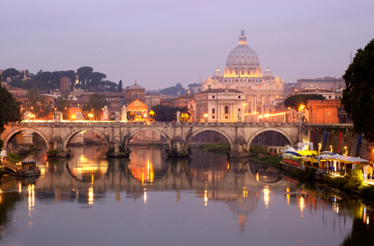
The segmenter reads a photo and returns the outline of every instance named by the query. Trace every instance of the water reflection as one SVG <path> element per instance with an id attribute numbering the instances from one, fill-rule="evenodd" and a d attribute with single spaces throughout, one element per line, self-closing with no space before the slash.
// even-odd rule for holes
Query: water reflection
<path id="1" fill-rule="evenodd" d="M 214 211 L 219 203 L 223 205 L 222 215 L 227 211 L 235 217 L 236 230 L 249 234 L 263 224 L 267 217 L 278 229 L 274 233 L 287 233 L 287 229 L 282 225 L 294 222 L 297 228 L 296 218 L 313 222 L 307 227 L 312 235 L 315 230 L 337 239 L 343 245 L 356 245 L 362 243 L 373 242 L 374 211 L 360 202 L 324 190 L 318 187 L 308 187 L 282 175 L 279 171 L 258 164 L 245 161 L 229 161 L 224 157 L 193 150 L 192 160 L 166 160 L 166 154 L 162 149 L 142 147 L 133 148 L 130 159 L 117 160 L 105 160 L 104 152 L 95 148 L 86 147 L 84 148 L 72 148 L 72 159 L 47 162 L 41 166 L 46 171 L 35 181 L 22 181 L 13 180 L 3 184 L 1 190 L 5 192 L 0 194 L 0 221 L 1 235 L 7 235 L 3 229 L 10 220 L 15 207 L 16 202 L 26 202 L 30 222 L 37 216 L 38 206 L 66 203 L 77 203 L 92 208 L 114 200 L 118 204 L 125 204 L 122 209 L 126 213 L 129 199 L 135 202 L 139 199 L 151 211 L 157 202 L 166 207 L 171 200 L 166 200 L 162 203 L 154 197 L 160 195 L 156 191 L 173 191 L 174 196 L 172 200 L 180 206 L 191 203 L 191 193 L 207 211 Z M 302 228 L 307 225 L 303 224 L 298 225 Z M 222 224 L 230 223 L 222 220 Z M 193 210 L 189 216 L 194 216 Z M 257 236 L 263 236 L 260 231 Z M 276 240 L 267 243 L 274 244 Z M 317 223 L 315 217 L 319 218 Z"/>

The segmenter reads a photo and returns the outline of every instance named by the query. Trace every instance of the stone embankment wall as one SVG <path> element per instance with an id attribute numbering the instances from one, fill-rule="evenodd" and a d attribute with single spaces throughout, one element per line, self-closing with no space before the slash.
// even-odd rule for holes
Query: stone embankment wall
<path id="1" fill-rule="evenodd" d="M 314 144 L 314 149 L 318 150 L 319 142 L 322 146 L 321 151 L 330 151 L 330 146 L 332 146 L 334 154 L 335 153 L 345 154 L 345 146 L 347 146 L 347 154 L 350 156 L 358 156 L 365 159 L 370 161 L 374 160 L 374 143 L 367 141 L 362 135 L 361 139 L 360 144 L 358 151 L 358 155 L 356 155 L 359 136 L 353 132 L 353 126 L 337 125 L 329 125 L 327 126 L 319 125 L 317 126 L 307 126 L 301 131 L 306 135 L 305 129 L 310 129 L 309 141 L 312 142 L 313 135 L 313 131 L 315 131 Z M 342 132 L 341 144 L 340 145 L 340 150 L 338 150 L 339 144 L 339 140 L 340 132 Z M 326 143 L 323 146 L 324 135 L 325 137 L 325 131 L 327 131 Z M 344 137 L 346 133 L 346 138 Z"/>

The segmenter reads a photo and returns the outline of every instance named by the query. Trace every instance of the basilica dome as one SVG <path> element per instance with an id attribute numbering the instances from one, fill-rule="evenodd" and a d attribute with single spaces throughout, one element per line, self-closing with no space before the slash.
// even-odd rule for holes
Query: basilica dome
<path id="1" fill-rule="evenodd" d="M 260 63 L 257 55 L 254 50 L 247 45 L 246 38 L 244 31 L 241 31 L 241 35 L 239 38 L 239 45 L 231 51 L 227 59 L 226 66 L 229 67 L 259 67 Z"/>

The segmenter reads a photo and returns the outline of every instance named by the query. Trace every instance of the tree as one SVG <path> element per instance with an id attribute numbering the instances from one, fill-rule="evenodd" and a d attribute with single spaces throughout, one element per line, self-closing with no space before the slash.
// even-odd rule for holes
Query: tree
<path id="1" fill-rule="evenodd" d="M 122 85 L 122 80 L 120 80 L 118 86 L 118 92 L 122 92 L 122 88 L 123 90 Z"/>
<path id="2" fill-rule="evenodd" d="M 194 87 L 200 84 L 196 83 L 190 83 L 192 84 L 188 84 L 189 89 L 192 93 Z"/>
<path id="3" fill-rule="evenodd" d="M 9 123 L 7 122 L 12 122 L 21 121 L 20 104 L 16 102 L 16 100 L 12 94 L 5 88 L 0 85 L 0 133 L 4 131 L 4 126 Z M 1 77 L 0 75 L 0 79 L 1 81 Z"/>
<path id="4" fill-rule="evenodd" d="M 190 115 L 187 107 L 171 107 L 167 105 L 166 106 L 159 104 L 161 105 L 156 105 L 151 108 L 154 113 L 149 116 L 155 120 L 155 121 L 164 122 L 169 122 L 176 121 L 177 112 L 178 110 L 181 114 L 181 118 L 179 118 L 183 121 L 187 121 Z"/>
<path id="5" fill-rule="evenodd" d="M 90 76 L 93 71 L 93 68 L 91 67 L 81 67 L 77 69 L 77 72 L 79 76 L 80 80 L 81 82 L 82 80 L 82 84 L 88 84 L 90 81 L 91 76 Z"/>
<path id="6" fill-rule="evenodd" d="M 86 119 L 90 119 L 89 114 L 93 114 L 93 119 L 100 119 L 102 115 L 103 111 L 104 110 L 102 110 L 105 104 L 105 95 L 100 95 L 96 93 L 91 95 L 90 95 L 88 104 L 82 107 L 82 112 Z"/>
<path id="7" fill-rule="evenodd" d="M 14 77 L 19 75 L 18 69 L 17 71 L 15 68 L 7 68 L 9 69 L 5 69 L 2 73 L 2 76 L 5 81 L 6 81 L 8 77 Z"/>
<path id="8" fill-rule="evenodd" d="M 33 113 L 35 116 L 35 118 L 39 118 L 46 119 L 51 117 L 53 110 L 53 102 L 49 100 L 44 96 L 41 96 L 37 90 L 33 89 L 26 94 L 27 99 L 24 101 L 23 106 L 25 110 L 25 111 L 29 111 Z"/>
<path id="9" fill-rule="evenodd" d="M 69 94 L 64 94 L 62 95 L 56 99 L 56 110 L 61 111 L 63 115 L 63 119 L 68 119 L 69 117 L 69 115 L 68 115 L 71 104 L 70 97 L 69 99 Z"/>
<path id="10" fill-rule="evenodd" d="M 318 94 L 296 94 L 298 95 L 293 95 L 285 99 L 284 104 L 286 108 L 289 107 L 297 109 L 302 105 L 307 106 L 307 101 L 310 100 L 323 100 L 324 98 L 322 95 Z"/>
<path id="11" fill-rule="evenodd" d="M 346 88 L 343 92 L 342 103 L 344 109 L 352 120 L 354 124 L 354 130 L 358 133 L 364 134 L 366 139 L 370 141 L 374 141 L 374 130 L 373 126 L 374 118 L 374 65 L 374 38 L 366 46 L 364 50 L 358 49 L 352 63 L 351 63 L 343 76 L 346 84 Z"/>

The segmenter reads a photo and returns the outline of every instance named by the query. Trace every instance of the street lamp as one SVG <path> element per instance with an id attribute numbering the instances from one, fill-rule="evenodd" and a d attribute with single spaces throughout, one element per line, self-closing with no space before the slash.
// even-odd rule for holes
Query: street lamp
<path id="1" fill-rule="evenodd" d="M 74 115 L 71 116 L 71 117 L 73 121 L 75 120 L 76 116 Z"/>
<path id="2" fill-rule="evenodd" d="M 330 147 L 330 152 L 333 153 L 333 148 L 331 144 Z"/>
<path id="3" fill-rule="evenodd" d="M 92 121 L 92 118 L 94 115 L 90 113 L 90 114 L 87 115 L 90 117 L 90 121 Z"/>
<path id="4" fill-rule="evenodd" d="M 206 113 L 204 114 L 205 122 L 207 122 L 208 118 L 208 113 Z"/>

